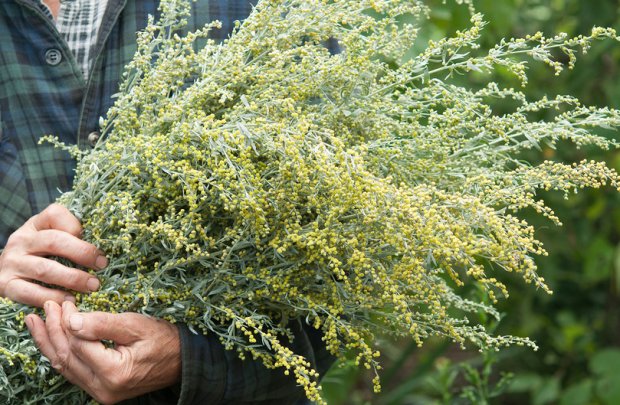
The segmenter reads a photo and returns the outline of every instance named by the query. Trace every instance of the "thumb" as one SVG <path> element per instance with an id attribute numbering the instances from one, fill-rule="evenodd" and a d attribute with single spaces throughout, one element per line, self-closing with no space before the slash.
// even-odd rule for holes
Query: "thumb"
<path id="1" fill-rule="evenodd" d="M 141 317 L 137 314 L 129 313 L 115 314 L 100 312 L 80 313 L 72 302 L 66 301 L 63 305 L 63 319 L 64 329 L 75 336 L 87 340 L 111 340 L 120 345 L 127 345 L 141 339 L 141 336 L 136 328 L 141 324 L 135 317 Z"/>

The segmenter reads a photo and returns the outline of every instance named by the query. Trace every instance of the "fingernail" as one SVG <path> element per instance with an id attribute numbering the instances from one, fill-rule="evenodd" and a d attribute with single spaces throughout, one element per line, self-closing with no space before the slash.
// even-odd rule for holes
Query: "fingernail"
<path id="1" fill-rule="evenodd" d="M 100 285 L 100 283 L 98 279 L 96 278 L 90 278 L 87 282 L 86 284 L 87 288 L 91 291 L 96 291 L 99 289 Z"/>
<path id="2" fill-rule="evenodd" d="M 101 269 L 105 268 L 108 264 L 108 260 L 105 256 L 101 255 L 99 256 L 98 256 L 95 262 L 96 267 L 100 269 Z"/>
<path id="3" fill-rule="evenodd" d="M 72 295 L 67 295 L 64 297 L 64 301 L 67 301 L 75 303 L 75 297 Z"/>
<path id="4" fill-rule="evenodd" d="M 50 302 L 48 301 L 47 300 L 44 304 L 44 310 L 46 313 L 50 311 L 49 310 Z"/>
<path id="5" fill-rule="evenodd" d="M 83 317 L 79 314 L 72 314 L 69 320 L 70 326 L 70 328 L 74 331 L 78 331 L 82 329 L 83 323 Z"/>
<path id="6" fill-rule="evenodd" d="M 71 305 L 69 300 L 65 300 L 62 304 L 62 311 L 64 312 L 69 310 Z"/>
<path id="7" fill-rule="evenodd" d="M 33 327 L 32 319 L 30 317 L 26 317 L 25 320 L 25 322 L 29 330 L 31 330 Z"/>

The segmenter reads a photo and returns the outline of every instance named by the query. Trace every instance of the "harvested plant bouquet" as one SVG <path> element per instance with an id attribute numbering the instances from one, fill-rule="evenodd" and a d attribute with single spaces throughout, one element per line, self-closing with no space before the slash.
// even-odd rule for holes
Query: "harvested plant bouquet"
<path id="1" fill-rule="evenodd" d="M 543 61 L 560 73 L 565 63 L 572 68 L 577 51 L 586 51 L 593 40 L 618 37 L 611 29 L 594 28 L 590 36 L 545 38 L 540 33 L 521 39 L 504 40 L 485 53 L 476 43 L 484 24 L 481 16 L 473 13 L 470 27 L 438 42 L 415 43 L 429 11 L 423 2 L 410 0 L 264 0 L 222 45 L 205 39 L 215 23 L 199 32 L 176 36 L 189 7 L 185 2 L 164 1 L 161 19 L 139 34 L 137 55 L 127 69 L 116 104 L 102 123 L 105 141 L 80 158 L 73 191 L 62 196 L 60 201 L 82 219 L 85 239 L 98 245 L 110 257 L 110 265 L 100 274 L 102 289 L 89 295 L 77 295 L 81 310 L 134 311 L 189 325 L 193 330 L 221 340 L 227 348 L 293 374 L 311 400 L 322 402 L 315 372 L 306 359 L 288 350 L 289 320 L 298 320 L 323 331 L 325 345 L 336 357 L 352 353 L 363 367 L 379 368 L 372 340 L 377 330 L 413 338 L 421 345 L 428 336 L 438 335 L 486 349 L 515 344 L 535 345 L 526 338 L 489 335 L 482 326 L 469 322 L 466 313 L 482 311 L 499 316 L 490 303 L 509 293 L 495 275 L 513 271 L 538 288 L 547 289 L 532 256 L 546 254 L 529 224 L 514 215 L 530 207 L 559 225 L 559 218 L 537 198 L 537 190 L 559 190 L 567 195 L 584 187 L 619 186 L 619 176 L 602 163 L 586 161 L 570 165 L 548 161 L 535 165 L 522 161 L 522 151 L 564 140 L 607 148 L 616 144 L 589 132 L 594 127 L 618 127 L 620 111 L 586 107 L 570 96 L 528 101 L 521 92 L 491 83 L 476 88 L 458 85 L 452 76 L 474 74 L 480 80 L 499 67 L 514 73 L 525 85 L 528 59 Z M 87 395 L 62 380 L 39 355 L 22 321 L 31 309 L 5 300 L 0 304 L 0 403 L 81 403 Z M 479 302 L 465 298 L 461 286 L 474 284 L 490 298 Z M 498 114 L 493 107 L 500 101 L 514 106 L 511 112 Z M 544 122 L 536 117 L 551 110 L 556 115 Z M 330 50 L 325 43 L 336 40 L 339 50 Z M 413 43 L 423 51 L 411 53 Z"/>

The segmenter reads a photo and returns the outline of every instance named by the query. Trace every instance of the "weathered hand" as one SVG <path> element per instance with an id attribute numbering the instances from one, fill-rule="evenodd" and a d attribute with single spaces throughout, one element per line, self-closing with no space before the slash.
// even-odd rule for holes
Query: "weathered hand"
<path id="1" fill-rule="evenodd" d="M 81 292 L 96 291 L 100 285 L 98 279 L 87 272 L 65 266 L 45 256 L 62 257 L 80 265 L 95 269 L 100 269 L 106 266 L 108 262 L 103 253 L 94 246 L 80 239 L 82 228 L 77 218 L 61 205 L 52 204 L 42 212 L 32 217 L 20 228 L 11 235 L 0 258 L 0 296 L 32 306 L 42 307 L 44 302 L 51 300 L 60 303 L 66 300 L 73 300 L 73 296 L 65 291 L 47 288 L 31 281 L 37 281 Z"/>
<path id="2" fill-rule="evenodd" d="M 29 315 L 26 319 L 26 323 L 36 343 L 41 351 L 51 362 L 54 368 L 74 384 L 78 385 L 99 402 L 103 404 L 110 404 L 170 386 L 180 379 L 181 361 L 179 332 L 177 328 L 168 322 L 133 313 L 112 314 L 100 312 L 80 313 L 72 302 L 64 302 L 61 307 L 53 301 L 45 302 L 46 321 L 35 315 Z M 106 347 L 100 340 L 111 340 L 116 344 L 113 348 Z"/>

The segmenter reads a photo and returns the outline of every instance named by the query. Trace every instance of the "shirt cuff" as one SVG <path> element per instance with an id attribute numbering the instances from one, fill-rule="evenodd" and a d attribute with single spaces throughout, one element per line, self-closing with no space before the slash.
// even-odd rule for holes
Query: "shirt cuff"
<path id="1" fill-rule="evenodd" d="M 185 325 L 179 325 L 181 348 L 181 385 L 178 405 L 184 405 L 202 403 L 220 403 L 224 396 L 226 388 L 227 362 L 221 350 L 215 350 L 211 341 L 204 336 L 192 333 Z"/>

